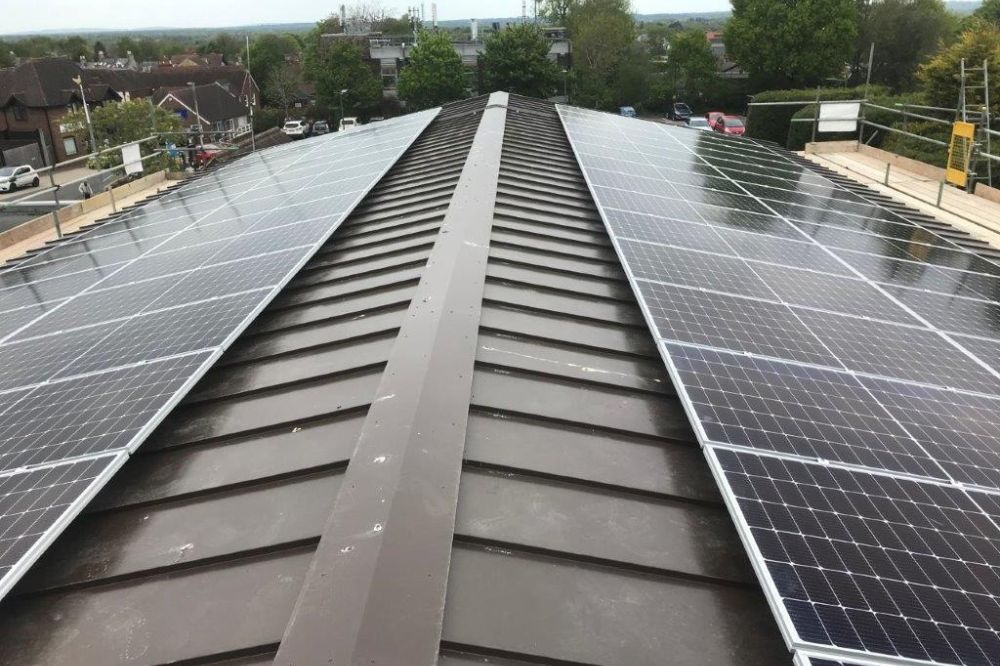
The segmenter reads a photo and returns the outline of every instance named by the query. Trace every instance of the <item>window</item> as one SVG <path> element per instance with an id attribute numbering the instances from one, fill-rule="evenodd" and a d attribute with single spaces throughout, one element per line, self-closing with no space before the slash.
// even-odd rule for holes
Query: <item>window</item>
<path id="1" fill-rule="evenodd" d="M 78 150 L 75 137 L 65 137 L 63 140 L 64 149 L 66 156 L 73 156 L 77 154 Z"/>
<path id="2" fill-rule="evenodd" d="M 27 109 L 22 105 L 18 103 L 13 106 L 13 113 L 15 120 L 20 121 L 27 121 Z"/>

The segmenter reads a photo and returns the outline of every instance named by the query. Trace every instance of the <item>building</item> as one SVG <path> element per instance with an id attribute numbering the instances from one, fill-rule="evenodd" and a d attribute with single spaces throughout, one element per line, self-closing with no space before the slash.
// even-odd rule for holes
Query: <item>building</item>
<path id="1" fill-rule="evenodd" d="M 0 69 L 0 131 L 27 133 L 41 132 L 52 149 L 56 161 L 61 161 L 77 156 L 84 147 L 77 145 L 74 129 L 61 124 L 62 117 L 81 106 L 83 101 L 79 88 L 72 79 L 83 76 L 83 92 L 88 103 L 95 105 L 120 99 L 118 93 L 97 77 L 88 75 L 95 70 L 82 70 L 75 62 L 60 58 L 46 58 L 27 61 L 13 68 Z"/>
<path id="2" fill-rule="evenodd" d="M 65 114 L 80 107 L 82 100 L 79 87 L 73 82 L 74 78 L 81 78 L 88 105 L 94 106 L 115 101 L 150 98 L 160 89 L 177 89 L 194 82 L 200 86 L 219 85 L 243 105 L 260 105 L 259 87 L 253 77 L 241 66 L 209 66 L 160 68 L 145 72 L 123 67 L 85 68 L 66 58 L 43 58 L 28 60 L 12 68 L 0 69 L 0 132 L 24 134 L 41 132 L 46 143 L 52 146 L 55 161 L 59 162 L 79 155 L 86 148 L 77 144 L 76 132 L 59 121 Z"/>
<path id="3" fill-rule="evenodd" d="M 223 54 L 215 53 L 204 54 L 188 53 L 169 56 L 164 64 L 175 67 L 220 67 L 226 65 Z"/>
<path id="4" fill-rule="evenodd" d="M 251 132 L 248 107 L 219 83 L 211 83 L 193 87 L 163 88 L 154 93 L 152 100 L 160 107 L 172 110 L 182 119 L 184 126 L 190 130 L 194 126 L 198 126 L 207 136 L 206 140 L 217 141 L 232 141 Z"/>
<path id="5" fill-rule="evenodd" d="M 0 663 L 78 666 L 129 664 L 479 666 L 783 666 L 793 658 L 755 575 L 679 394 L 680 386 L 661 358 L 658 331 L 638 303 L 619 238 L 613 241 L 594 199 L 617 183 L 589 184 L 556 109 L 542 101 L 498 93 L 446 105 L 369 190 L 353 199 L 348 216 L 259 313 L 0 603 Z M 231 241 L 232 223 L 270 213 L 283 222 L 270 244 L 250 242 L 262 252 L 279 253 L 301 240 L 295 228 L 331 206 L 338 192 L 317 164 L 300 164 L 301 188 L 288 192 L 269 175 L 276 153 L 258 153 L 242 165 L 260 182 L 248 183 L 246 171 L 213 173 L 133 212 L 136 230 L 219 209 L 219 223 L 198 228 L 198 245 L 178 244 L 154 265 L 174 285 L 170 269 L 201 265 L 207 244 Z M 658 181 L 680 190 L 627 217 L 638 225 L 652 213 L 678 215 L 685 204 L 716 211 L 718 226 L 676 219 L 679 242 L 707 242 L 712 233 L 738 234 L 761 254 L 793 241 L 770 234 L 783 219 L 728 206 L 750 197 L 706 162 Z M 848 417 L 875 415 L 830 409 L 831 423 L 810 422 L 769 383 L 756 402 L 789 405 L 787 420 L 801 432 L 847 430 L 851 445 L 862 450 Z M 785 339 L 772 317 L 739 318 L 740 308 L 719 306 L 732 339 L 773 346 Z M 637 131 L 709 144 L 705 154 L 724 164 L 746 146 L 739 140 L 631 120 Z M 775 208 L 803 205 L 822 177 L 802 171 L 795 180 L 767 179 Z M 681 280 L 729 275 L 723 255 L 691 249 L 701 259 L 670 264 Z M 836 196 L 811 219 L 836 221 L 856 191 L 828 181 Z M 335 135 L 277 149 L 305 160 L 344 138 Z M 794 165 L 794 155 L 757 144 L 753 164 Z M 859 233 L 856 242 L 885 243 L 887 261 L 916 241 Z M 99 241 L 81 260 L 70 240 L 57 246 L 64 260 L 83 264 L 109 249 Z M 589 154 L 610 168 L 626 150 L 592 143 Z M 990 249 L 940 222 L 932 227 L 976 252 Z M 116 261 L 158 236 L 137 234 L 114 249 Z M 20 268 L 67 277 L 37 256 Z M 785 498 L 796 485 L 777 477 L 769 492 Z M 718 296 L 681 285 L 702 305 Z M 995 412 L 976 421 L 978 438 L 995 421 Z M 808 258 L 807 241 L 802 242 L 788 262 Z M 155 345 L 168 322 L 165 318 L 148 334 Z M 852 526 L 850 506 L 835 508 Z M 691 331 L 709 329 L 703 314 Z M 878 513 L 872 500 L 857 510 Z"/>
<path id="6" fill-rule="evenodd" d="M 361 44 L 376 71 L 381 75 L 383 86 L 383 95 L 388 98 L 398 98 L 397 88 L 398 76 L 415 44 L 412 39 L 401 37 L 385 37 L 381 35 L 329 34 L 322 37 L 327 41 L 338 39 L 351 39 Z M 478 27 L 473 20 L 473 38 L 469 40 L 456 40 L 452 42 L 454 49 L 462 58 L 463 63 L 469 71 L 468 79 L 472 93 L 478 94 L 478 59 L 485 46 L 485 40 L 479 36 Z M 544 35 L 550 42 L 549 58 L 568 65 L 571 47 L 564 28 L 550 28 L 544 30 Z"/>
<path id="7" fill-rule="evenodd" d="M 727 78 L 743 79 L 748 78 L 747 73 L 741 69 L 738 65 L 727 57 L 723 33 L 719 31 L 708 31 L 705 36 L 709 43 L 713 56 L 715 56 L 717 64 L 717 70 L 720 76 Z"/>

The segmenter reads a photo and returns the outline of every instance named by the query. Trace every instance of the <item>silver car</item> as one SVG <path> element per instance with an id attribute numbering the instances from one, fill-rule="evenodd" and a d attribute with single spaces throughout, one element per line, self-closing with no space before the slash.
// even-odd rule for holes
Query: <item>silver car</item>
<path id="1" fill-rule="evenodd" d="M 0 192 L 12 192 L 22 187 L 38 187 L 39 183 L 39 177 L 36 171 L 29 164 L 15 167 L 0 167 Z"/>

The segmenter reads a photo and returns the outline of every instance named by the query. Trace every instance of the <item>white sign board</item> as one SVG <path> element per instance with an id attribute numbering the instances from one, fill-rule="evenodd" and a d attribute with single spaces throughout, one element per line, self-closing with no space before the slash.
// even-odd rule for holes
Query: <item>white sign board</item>
<path id="1" fill-rule="evenodd" d="M 137 143 L 125 145 L 122 149 L 122 155 L 125 174 L 130 175 L 143 172 L 143 166 L 141 160 L 140 146 Z"/>
<path id="2" fill-rule="evenodd" d="M 857 132 L 857 123 L 860 112 L 860 102 L 820 102 L 819 121 L 817 131 L 821 133 L 846 132 Z"/>

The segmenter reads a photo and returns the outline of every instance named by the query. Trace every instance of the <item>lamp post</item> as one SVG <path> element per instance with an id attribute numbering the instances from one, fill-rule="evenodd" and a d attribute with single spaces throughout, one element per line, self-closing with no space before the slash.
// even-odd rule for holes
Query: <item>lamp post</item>
<path id="1" fill-rule="evenodd" d="M 195 82 L 188 82 L 188 84 L 192 90 L 193 100 L 195 107 L 195 112 L 199 130 L 199 146 L 204 146 L 203 135 L 202 118 L 201 118 L 199 109 Z"/>
<path id="2" fill-rule="evenodd" d="M 562 71 L 564 82 L 564 99 L 566 104 L 569 104 L 568 87 L 568 69 L 563 69 Z"/>
<path id="3" fill-rule="evenodd" d="M 80 91 L 80 94 L 83 105 L 91 146 L 91 153 L 97 152 L 98 148 L 96 142 L 89 112 L 89 108 L 82 85 L 82 76 L 78 76 L 71 79 L 75 83 L 76 83 Z"/>
<path id="4" fill-rule="evenodd" d="M 344 116 L 343 95 L 350 91 L 347 89 L 342 89 L 339 94 L 340 112 L 340 124 L 342 128 Z"/>

